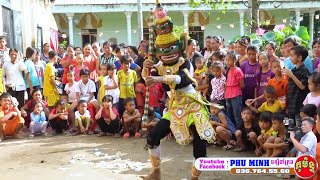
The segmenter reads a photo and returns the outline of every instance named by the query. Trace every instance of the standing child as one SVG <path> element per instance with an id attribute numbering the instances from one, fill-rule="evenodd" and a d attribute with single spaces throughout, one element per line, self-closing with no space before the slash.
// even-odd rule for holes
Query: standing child
<path id="1" fill-rule="evenodd" d="M 81 69 L 88 69 L 88 67 L 84 65 L 84 57 L 82 53 L 80 53 L 76 55 L 76 57 L 77 65 L 73 68 L 75 77 L 75 81 L 78 82 L 80 79 L 81 81 L 80 73 Z"/>
<path id="2" fill-rule="evenodd" d="M 308 79 L 308 87 L 310 91 L 303 102 L 303 105 L 309 104 L 313 104 L 317 107 L 319 107 L 320 105 L 320 74 L 318 72 L 314 72 Z"/>
<path id="3" fill-rule="evenodd" d="M 242 91 L 243 98 L 243 102 L 244 102 L 248 99 L 253 99 L 255 94 L 255 89 L 257 85 L 257 78 L 256 74 L 257 72 L 261 67 L 257 61 L 258 48 L 255 46 L 248 46 L 247 51 L 248 61 L 244 62 L 241 66 L 241 69 L 244 75 L 244 88 Z"/>
<path id="4" fill-rule="evenodd" d="M 308 88 L 308 80 L 309 72 L 308 70 L 303 63 L 307 56 L 308 56 L 308 52 L 306 48 L 303 46 L 298 45 L 293 47 L 290 52 L 290 57 L 292 62 L 296 67 L 292 69 L 292 72 L 288 69 L 283 69 L 283 73 L 284 73 L 289 77 L 288 84 L 287 105 L 288 115 L 290 119 L 295 119 L 296 125 L 300 127 L 299 114 L 299 110 L 302 106 L 304 100 L 309 92 Z"/>
<path id="5" fill-rule="evenodd" d="M 267 56 L 269 60 L 269 66 L 271 66 L 272 62 L 277 59 L 279 58 L 275 55 L 277 49 L 276 46 L 276 44 L 274 42 L 270 41 L 266 43 L 265 48 L 265 52 L 267 52 Z"/>
<path id="6" fill-rule="evenodd" d="M 91 123 L 92 125 L 91 117 L 89 112 L 87 109 L 87 102 L 84 100 L 80 100 L 78 103 L 77 110 L 75 113 L 75 128 L 76 132 L 73 133 L 73 135 L 77 135 L 81 133 L 81 134 L 85 134 L 89 133 L 90 128 L 89 130 Z"/>
<path id="7" fill-rule="evenodd" d="M 55 106 L 55 105 L 59 99 L 59 92 L 56 85 L 55 76 L 55 69 L 54 65 L 56 64 L 58 57 L 55 51 L 50 51 L 49 53 L 49 57 L 50 59 L 46 66 L 44 80 L 44 84 L 43 93 L 44 97 L 47 102 L 49 107 L 51 107 Z"/>
<path id="8" fill-rule="evenodd" d="M 34 66 L 39 80 L 41 92 L 43 90 L 44 78 L 44 73 L 46 66 L 46 65 L 45 61 L 40 60 L 41 56 L 41 55 L 38 49 L 35 50 L 36 53 L 35 58 L 33 60 Z"/>
<path id="9" fill-rule="evenodd" d="M 113 101 L 112 103 L 114 107 L 118 108 L 119 98 L 120 92 L 117 80 L 118 80 L 116 73 L 115 66 L 112 64 L 108 64 L 107 67 L 107 76 L 104 77 L 104 85 L 105 95 L 109 95 L 113 97 Z"/>
<path id="10" fill-rule="evenodd" d="M 141 74 L 139 74 L 137 75 L 138 81 L 135 85 L 135 91 L 136 97 L 137 107 L 141 115 L 142 114 L 144 113 L 145 98 L 145 94 L 146 88 L 143 82 L 143 80 L 141 76 Z"/>
<path id="11" fill-rule="evenodd" d="M 135 85 L 138 81 L 136 72 L 133 70 L 129 69 L 130 65 L 130 63 L 132 60 L 130 56 L 129 55 L 125 55 L 121 57 L 121 65 L 123 69 L 119 71 L 118 72 L 118 80 L 120 92 L 119 105 L 119 110 L 120 118 L 122 117 L 124 110 L 124 105 L 125 107 L 124 100 L 124 99 L 129 98 L 134 98 L 136 97 L 135 92 L 135 88 L 134 90 Z"/>
<path id="12" fill-rule="evenodd" d="M 272 136 L 276 135 L 276 132 L 273 130 L 272 125 L 272 113 L 268 111 L 264 111 L 266 112 L 262 112 L 259 117 L 259 126 L 261 130 L 261 135 L 259 135 L 257 140 L 258 140 L 259 145 L 260 145 L 258 149 L 255 150 L 255 155 L 259 157 L 260 156 L 264 153 L 263 146 L 263 145 L 270 136 Z"/>
<path id="13" fill-rule="evenodd" d="M 36 133 L 41 133 L 45 135 L 47 134 L 46 131 L 48 122 L 46 120 L 45 112 L 43 111 L 42 102 L 40 101 L 36 101 L 34 105 L 33 111 L 30 115 L 31 121 L 29 129 L 31 133 L 29 136 L 31 138 L 33 138 Z"/>
<path id="14" fill-rule="evenodd" d="M 106 92 L 104 84 L 105 84 L 104 80 L 105 78 L 108 74 L 107 69 L 107 65 L 109 64 L 101 64 L 100 67 L 100 75 L 98 79 L 98 92 L 97 97 L 99 104 L 102 104 L 102 100 L 105 95 Z"/>
<path id="15" fill-rule="evenodd" d="M 197 85 L 196 90 L 205 97 L 207 97 L 208 90 L 209 84 L 208 76 L 206 75 L 207 71 L 207 69 L 205 65 L 205 59 L 202 57 L 197 57 L 195 60 L 195 64 L 196 68 L 195 70 L 194 77 L 197 81 Z"/>
<path id="16" fill-rule="evenodd" d="M 223 74 L 223 65 L 221 62 L 217 61 L 212 64 L 212 70 L 214 78 L 211 81 L 212 91 L 210 96 L 210 100 L 213 101 L 218 101 L 221 103 L 219 104 L 225 105 L 225 93 L 226 79 L 224 75 Z"/>
<path id="17" fill-rule="evenodd" d="M 95 117 L 96 120 L 99 127 L 101 131 L 99 135 L 98 134 L 99 137 L 104 136 L 109 133 L 114 135 L 115 139 L 116 138 L 120 137 L 119 130 L 120 132 L 120 126 L 119 115 L 116 107 L 113 106 L 113 97 L 110 95 L 106 95 L 102 100 L 102 104 L 100 109 L 97 113 Z"/>
<path id="18" fill-rule="evenodd" d="M 259 148 L 259 144 L 257 140 L 257 138 L 260 134 L 260 130 L 261 131 L 259 127 L 255 122 L 254 120 L 254 116 L 253 112 L 250 108 L 246 107 L 242 110 L 241 114 L 242 120 L 243 118 L 243 123 L 239 126 L 237 132 L 236 130 L 235 135 L 237 140 L 236 145 L 237 146 L 234 150 L 234 151 L 239 152 L 246 150 L 250 150 L 254 148 L 257 149 Z"/>
<path id="19" fill-rule="evenodd" d="M 224 141 L 228 144 L 223 147 L 224 148 L 222 149 L 226 151 L 229 150 L 233 148 L 233 145 L 231 144 L 230 143 L 233 137 L 234 139 L 235 135 L 236 128 L 234 124 L 230 119 L 223 111 L 224 108 L 225 107 L 220 104 L 219 105 L 219 101 L 212 101 L 214 102 L 210 103 L 210 121 L 211 125 L 215 128 L 215 130 L 217 133 L 216 137 L 219 142 L 216 143 L 220 144 L 222 140 L 223 141 Z"/>
<path id="20" fill-rule="evenodd" d="M 73 126 L 74 122 L 74 111 L 78 103 L 77 102 L 76 90 L 77 86 L 76 82 L 74 80 L 74 71 L 70 70 L 69 70 L 67 74 L 67 79 L 68 83 L 65 86 L 64 90 L 68 96 L 68 98 L 67 102 L 70 104 L 71 104 L 68 110 L 69 114 L 69 125 Z"/>
<path id="21" fill-rule="evenodd" d="M 258 60 L 259 60 L 260 68 L 258 72 L 257 72 L 255 76 L 257 77 L 257 83 L 255 91 L 255 98 L 259 97 L 259 96 L 263 95 L 264 91 L 265 86 L 266 87 L 269 80 L 274 77 L 274 75 L 269 67 L 269 62 L 268 55 L 265 53 L 261 53 L 260 55 L 259 53 Z M 263 100 L 258 100 L 256 106 L 258 107 L 265 101 Z"/>
<path id="22" fill-rule="evenodd" d="M 62 100 L 59 100 L 56 104 L 56 108 L 53 109 L 50 114 L 48 119 L 51 127 L 52 127 L 53 131 L 53 135 L 61 134 L 65 134 L 65 133 L 68 128 L 68 113 L 66 107 L 66 102 Z"/>
<path id="23" fill-rule="evenodd" d="M 128 98 L 124 101 L 125 109 L 126 109 L 123 114 L 123 120 L 125 133 L 123 137 L 125 138 L 129 138 L 130 134 L 130 130 L 129 132 L 131 126 L 134 125 L 135 131 L 135 137 L 140 139 L 141 135 L 139 132 L 141 121 L 141 117 L 143 116 L 139 113 L 138 109 L 135 109 L 135 104 L 134 99 L 130 98 Z"/>
<path id="24" fill-rule="evenodd" d="M 245 88 L 244 87 L 243 77 L 243 73 L 240 68 L 236 67 L 235 65 L 236 59 L 236 55 L 232 52 L 228 52 L 226 58 L 226 62 L 228 69 L 226 73 L 226 82 L 225 97 L 227 109 L 228 117 L 230 117 L 236 125 L 237 126 L 239 126 L 242 122 L 241 118 L 242 102 L 242 93 L 241 89 Z"/>

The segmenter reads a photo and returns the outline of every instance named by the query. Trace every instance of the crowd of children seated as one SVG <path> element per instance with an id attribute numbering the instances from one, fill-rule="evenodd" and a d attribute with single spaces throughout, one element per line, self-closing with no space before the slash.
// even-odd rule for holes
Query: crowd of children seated
<path id="1" fill-rule="evenodd" d="M 244 36 L 224 49 L 223 40 L 220 36 L 206 37 L 206 48 L 199 53 L 196 48 L 188 48 L 187 56 L 194 70 L 190 73 L 197 82 L 196 90 L 204 96 L 210 103 L 208 110 L 210 114 L 210 121 L 216 132 L 216 146 L 222 146 L 223 150 L 232 150 L 238 152 L 251 149 L 258 156 L 272 157 L 287 156 L 297 156 L 303 154 L 315 155 L 317 142 L 320 138 L 315 122 L 317 118 L 316 112 L 320 104 L 320 40 L 316 40 L 312 45 L 314 60 L 310 58 L 308 50 L 294 37 L 287 38 L 281 45 L 281 53 L 280 57 L 275 56 L 277 48 L 274 42 L 268 42 L 261 53 L 257 47 L 250 45 L 250 38 Z M 22 102 L 20 98 L 18 103 L 14 98 L 17 94 L 12 84 L 6 84 L 10 75 L 7 72 L 6 63 L 20 61 L 17 56 L 17 50 L 9 49 L 9 61 L 3 64 L 3 82 L 8 91 L 1 94 L 0 124 L 0 139 L 2 140 L 7 136 L 17 136 L 24 125 L 30 129 L 30 139 L 39 134 L 47 135 L 48 126 L 52 129 L 54 134 L 92 134 L 97 133 L 99 137 L 112 134 L 115 138 L 121 137 L 128 138 L 132 135 L 136 138 L 143 136 L 141 129 L 147 129 L 146 134 L 158 122 L 165 111 L 165 105 L 167 98 L 161 84 L 147 88 L 141 76 L 141 71 L 147 50 L 146 41 L 141 41 L 138 53 L 134 51 L 136 47 L 113 46 L 109 41 L 103 44 L 104 54 L 98 49 L 93 50 L 89 44 L 85 45 L 83 51 L 75 51 L 73 47 L 68 47 L 65 55 L 61 60 L 53 50 L 48 53 L 48 61 L 44 67 L 41 59 L 37 58 L 40 52 L 29 49 L 27 62 L 13 64 L 27 75 L 39 64 L 45 73 L 39 73 L 38 69 L 34 69 L 37 73 L 36 78 L 41 82 L 34 85 L 32 77 L 24 81 L 29 83 L 28 101 Z M 294 132 L 288 130 L 284 118 L 292 119 L 296 127 L 301 128 L 303 133 L 302 137 L 296 137 Z M 58 89 L 55 66 L 61 64 L 64 69 L 62 76 L 63 91 Z M 141 124 L 145 103 L 149 103 L 146 124 Z M 149 102 L 144 102 L 147 90 L 149 94 Z M 213 50 L 212 44 L 218 44 L 220 48 Z M 195 46 L 196 41 L 192 40 L 188 46 Z M 33 62 L 35 66 L 29 66 L 25 65 Z"/>

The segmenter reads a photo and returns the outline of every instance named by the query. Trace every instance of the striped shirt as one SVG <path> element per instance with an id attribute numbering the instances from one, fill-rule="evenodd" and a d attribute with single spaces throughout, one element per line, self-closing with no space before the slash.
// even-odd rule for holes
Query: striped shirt
<path id="1" fill-rule="evenodd" d="M 114 66 L 115 61 L 119 60 L 118 59 L 114 54 L 111 54 L 111 56 L 107 58 L 106 59 L 105 53 L 103 54 L 102 55 L 98 57 L 98 59 L 100 63 L 100 65 L 103 64 L 107 63 L 109 64 L 113 64 Z"/>

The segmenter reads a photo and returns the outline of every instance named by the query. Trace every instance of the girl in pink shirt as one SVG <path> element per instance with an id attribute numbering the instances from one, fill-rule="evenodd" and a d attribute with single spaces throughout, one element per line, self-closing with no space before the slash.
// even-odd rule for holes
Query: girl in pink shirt
<path id="1" fill-rule="evenodd" d="M 77 54 L 76 57 L 77 65 L 73 68 L 75 77 L 75 81 L 78 82 L 80 79 L 81 81 L 80 74 L 80 70 L 83 69 L 88 69 L 88 67 L 84 65 L 83 61 L 84 62 L 83 54 Z"/>
<path id="2" fill-rule="evenodd" d="M 309 104 L 313 104 L 317 107 L 320 107 L 320 74 L 316 72 L 309 77 L 308 82 L 308 87 L 310 91 L 306 97 L 303 103 L 303 105 Z"/>
<path id="3" fill-rule="evenodd" d="M 236 67 L 235 65 L 236 59 L 236 55 L 232 52 L 228 52 L 226 58 L 226 62 L 228 69 L 226 73 L 226 82 L 225 97 L 228 117 L 232 119 L 236 124 L 236 126 L 240 125 L 242 120 L 241 121 L 242 100 L 242 93 L 241 89 L 245 88 L 244 87 L 244 83 L 243 80 L 244 76 L 243 73 L 240 68 Z"/>

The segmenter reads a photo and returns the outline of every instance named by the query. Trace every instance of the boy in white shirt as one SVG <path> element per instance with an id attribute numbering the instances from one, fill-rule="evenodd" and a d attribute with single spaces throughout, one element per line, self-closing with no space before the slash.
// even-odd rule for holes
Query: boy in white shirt
<path id="1" fill-rule="evenodd" d="M 75 118 L 74 118 L 75 116 L 74 111 L 78 104 L 76 93 L 77 88 L 77 84 L 74 79 L 75 79 L 74 75 L 74 71 L 70 70 L 67 73 L 67 78 L 68 82 L 65 86 L 64 90 L 68 96 L 68 102 L 70 105 L 69 109 L 68 107 L 69 117 L 69 122 L 73 124 L 72 125 L 75 123 L 73 122 Z"/>
<path id="2" fill-rule="evenodd" d="M 310 155 L 314 157 L 315 157 L 316 149 L 317 139 L 315 135 L 312 130 L 315 122 L 313 118 L 309 117 L 305 117 L 301 119 L 302 123 L 301 124 L 302 131 L 304 134 L 299 143 L 295 138 L 295 133 L 292 131 L 290 131 L 290 138 L 294 146 L 298 153 L 297 152 L 297 157 L 303 155 Z"/>
<path id="3" fill-rule="evenodd" d="M 75 112 L 75 128 L 76 132 L 72 133 L 74 134 L 72 135 L 85 134 L 89 133 L 89 129 L 92 123 L 91 117 L 89 112 L 87 109 L 87 102 L 84 100 L 80 100 L 77 107 L 78 111 Z"/>

